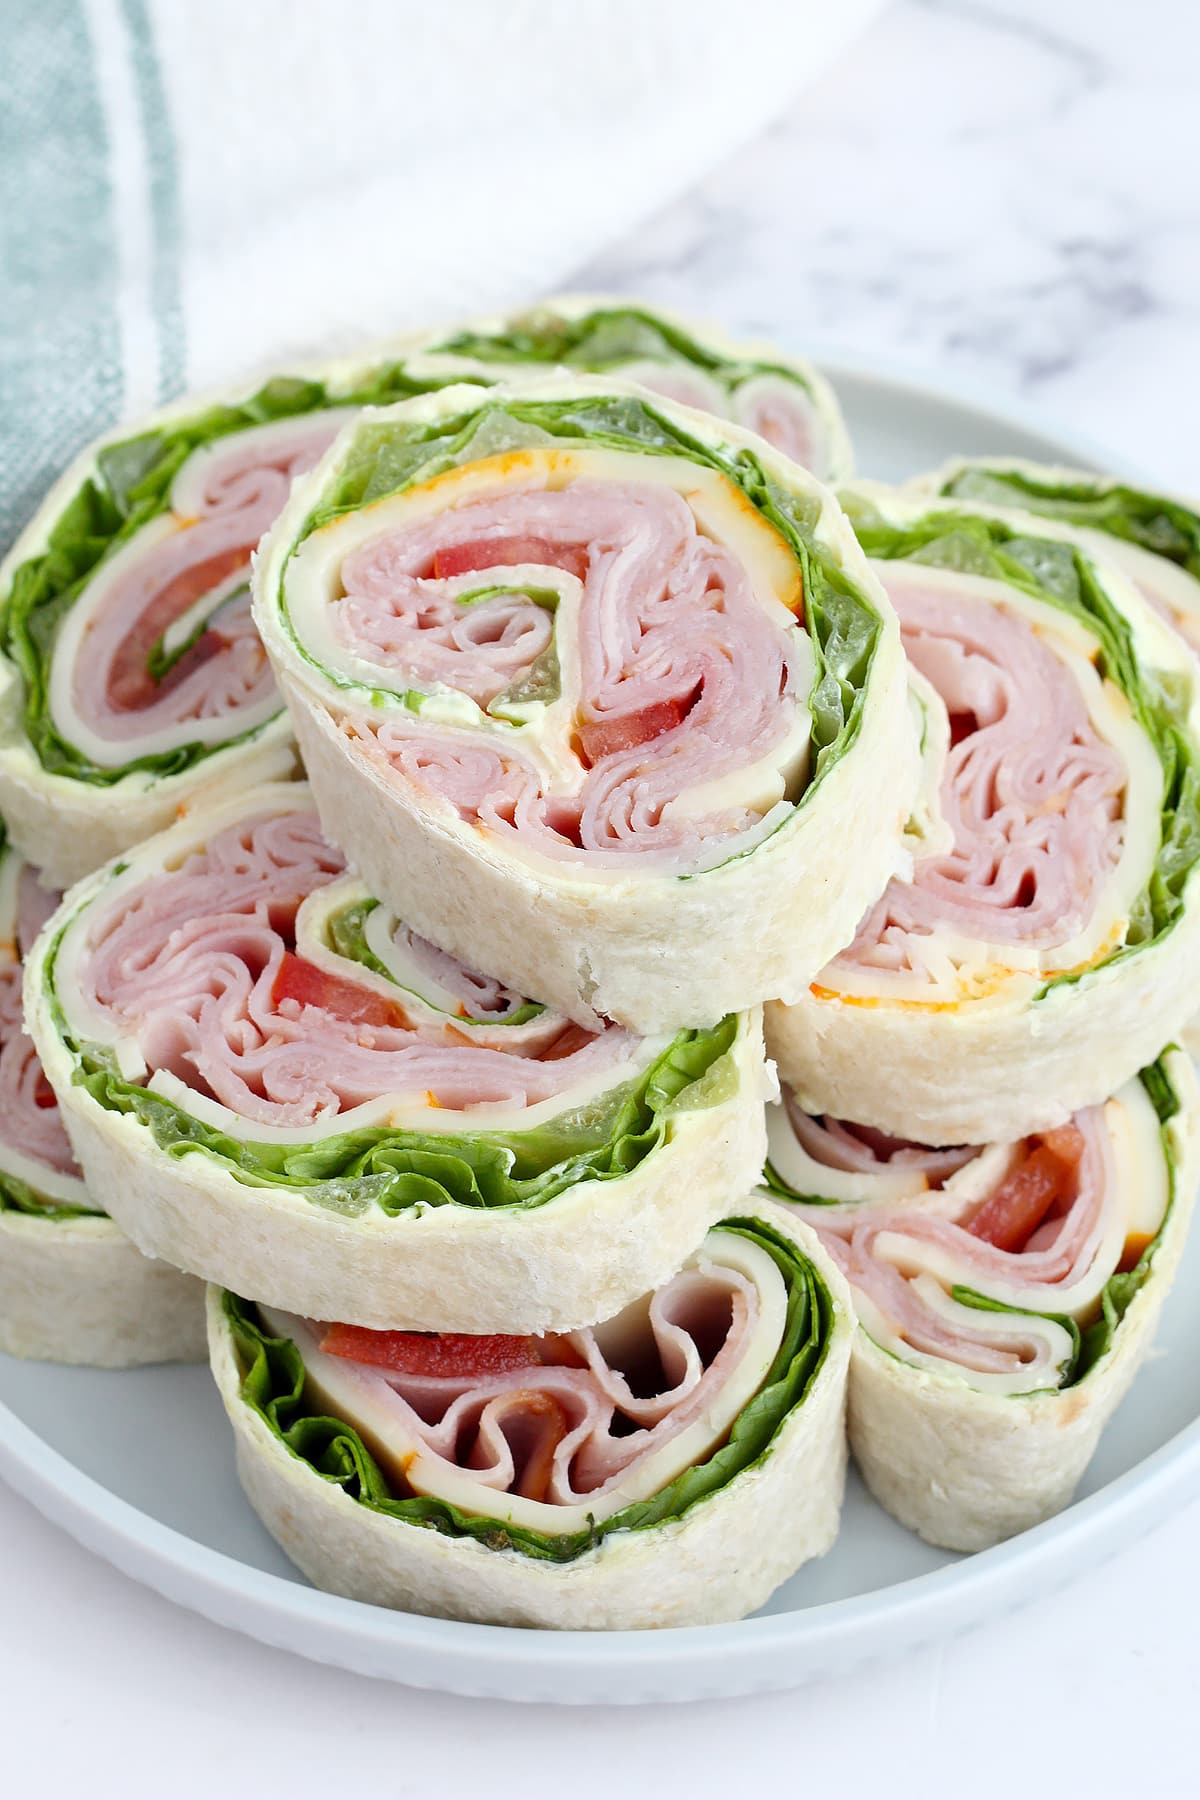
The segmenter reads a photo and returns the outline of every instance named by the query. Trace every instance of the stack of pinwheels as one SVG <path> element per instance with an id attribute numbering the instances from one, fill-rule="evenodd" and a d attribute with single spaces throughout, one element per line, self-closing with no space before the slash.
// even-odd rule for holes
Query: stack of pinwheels
<path id="1" fill-rule="evenodd" d="M 1180 1043 L 1200 969 L 1200 517 L 1178 503 L 1075 472 L 961 463 L 899 491 L 855 482 L 836 398 L 809 365 L 623 301 L 568 300 L 190 401 L 98 444 L 64 475 L 0 571 L 0 808 L 6 822 L 0 1136 L 0 1343 L 9 1353 L 118 1367 L 209 1352 L 250 1504 L 314 1583 L 367 1602 L 470 1619 L 559 1627 L 665 1626 L 739 1618 L 836 1537 L 849 1444 L 876 1499 L 934 1544 L 978 1549 L 1063 1507 L 1147 1347 L 1182 1248 L 1197 1172 L 1197 1082 Z"/>

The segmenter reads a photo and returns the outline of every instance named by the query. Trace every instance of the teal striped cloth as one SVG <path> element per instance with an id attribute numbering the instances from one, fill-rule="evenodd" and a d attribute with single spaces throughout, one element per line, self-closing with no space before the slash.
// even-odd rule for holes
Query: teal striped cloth
<path id="1" fill-rule="evenodd" d="M 102 65 L 82 0 L 5 0 L 5 53 L 0 59 L 0 265 L 6 274 L 0 335 L 0 549 L 7 546 L 65 463 L 94 434 L 130 409 L 120 315 L 120 235 L 113 167 L 113 136 L 102 99 Z M 140 141 L 147 147 L 152 207 L 150 294 L 156 376 L 136 403 L 151 406 L 180 392 L 183 376 L 175 159 L 155 50 L 143 0 L 123 0 L 111 10 L 117 38 L 105 53 L 127 58 L 129 91 L 140 114 Z"/>

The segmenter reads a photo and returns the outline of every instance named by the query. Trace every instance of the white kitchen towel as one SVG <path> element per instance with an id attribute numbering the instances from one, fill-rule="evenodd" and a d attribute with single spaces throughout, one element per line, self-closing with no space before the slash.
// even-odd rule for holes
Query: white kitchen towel
<path id="1" fill-rule="evenodd" d="M 771 122 L 793 93 L 846 45 L 879 0 L 604 0 L 120 0 L 5 0 L 0 93 L 0 547 L 7 543 L 69 454 L 98 430 L 196 386 L 475 309 L 516 303 L 560 284 L 584 261 Z M 803 231 L 806 186 L 819 172 L 799 169 L 786 231 Z"/>

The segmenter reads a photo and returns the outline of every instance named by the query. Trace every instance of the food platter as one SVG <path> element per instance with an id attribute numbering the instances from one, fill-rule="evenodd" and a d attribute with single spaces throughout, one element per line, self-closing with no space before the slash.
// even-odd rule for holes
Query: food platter
<path id="1" fill-rule="evenodd" d="M 448 1622 L 387 1611 L 313 1591 L 291 1567 L 241 1498 L 221 1404 L 204 1368 L 156 1367 L 118 1373 L 0 1359 L 0 1473 L 55 1522 L 131 1576 L 218 1622 L 319 1661 L 417 1686 L 516 1700 L 607 1703 L 726 1696 L 784 1688 L 966 1628 L 1076 1575 L 1146 1529 L 1200 1486 L 1200 1411 L 1188 1373 L 1200 1351 L 1200 1250 L 1192 1244 L 1167 1308 L 1156 1351 L 1102 1443 L 1076 1503 L 1058 1519 L 968 1560 L 929 1548 L 883 1514 L 852 1476 L 839 1542 L 828 1557 L 801 1570 L 758 1615 L 740 1624 L 652 1633 L 557 1634 Z M 1030 417 L 1009 416 L 967 395 L 931 390 L 889 371 L 831 358 L 826 364 L 844 405 L 863 472 L 895 480 L 955 454 L 1015 453 L 1054 462 L 1098 463 L 1103 456 Z"/>

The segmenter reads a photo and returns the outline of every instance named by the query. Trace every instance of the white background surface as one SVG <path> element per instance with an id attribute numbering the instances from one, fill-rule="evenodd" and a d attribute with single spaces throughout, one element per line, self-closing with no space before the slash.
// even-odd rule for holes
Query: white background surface
<path id="1" fill-rule="evenodd" d="M 1043 1793 L 1193 1795 L 1200 1788 L 1196 1624 L 1200 1604 L 1199 1505 L 1078 1584 L 971 1635 L 798 1693 L 675 1709 L 556 1711 L 414 1693 L 313 1666 L 221 1631 L 123 1580 L 0 1488 L 0 1535 L 5 1573 L 0 1640 L 0 1718 L 6 1722 L 2 1793 L 207 1796 L 217 1790 L 299 1797 L 349 1789 L 374 1795 L 614 1797 L 815 1791 L 835 1779 L 844 1795 L 1013 1797 Z M 1001 401 L 1030 400 L 1176 485 L 1200 488 L 1197 394 L 1200 342 L 1200 120 L 1194 97 L 1200 22 L 1187 0 L 929 0 L 902 0 L 778 128 L 582 273 L 578 284 L 626 288 L 768 332 L 799 349 L 813 339 L 907 360 L 917 375 L 986 381 Z"/>

